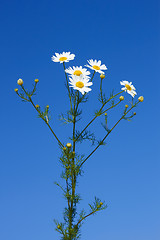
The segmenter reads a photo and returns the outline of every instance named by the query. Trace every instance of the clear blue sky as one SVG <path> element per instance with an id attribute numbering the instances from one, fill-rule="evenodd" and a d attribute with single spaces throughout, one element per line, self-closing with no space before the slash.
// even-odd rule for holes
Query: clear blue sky
<path id="1" fill-rule="evenodd" d="M 30 89 L 35 78 L 40 80 L 38 87 L 37 96 L 34 97 L 35 102 L 43 106 L 49 104 L 52 115 L 52 125 L 58 136 L 66 142 L 71 126 L 61 126 L 58 120 L 58 115 L 69 107 L 64 86 L 64 74 L 62 65 L 51 61 L 51 57 L 55 52 L 70 51 L 76 55 L 75 60 L 66 65 L 85 65 L 88 58 L 100 59 L 107 65 L 108 69 L 103 85 L 108 95 L 112 89 L 120 90 L 119 80 L 132 81 L 137 90 L 138 94 L 145 96 L 145 101 L 136 108 L 137 115 L 132 122 L 123 121 L 108 138 L 107 145 L 99 149 L 86 164 L 84 168 L 84 175 L 79 181 L 78 193 L 80 192 L 83 200 L 80 205 L 87 210 L 87 204 L 91 202 L 95 195 L 106 201 L 109 208 L 88 219 L 82 228 L 82 240 L 160 240 L 160 232 L 158 228 L 160 224 L 160 190 L 159 186 L 160 180 L 159 121 L 160 117 L 159 108 L 159 50 L 159 11 L 158 0 L 138 0 L 130 1 L 126 0 L 104 1 L 69 1 L 38 0 L 32 1 L 10 1 L 1 1 L 0 13 L 1 31 L 0 43 L 1 51 L 1 64 L 0 76 L 1 86 L 0 103 L 1 107 L 0 130 L 1 135 L 0 170 L 0 240 L 59 240 L 60 236 L 54 229 L 53 218 L 61 219 L 65 203 L 60 191 L 52 182 L 59 180 L 61 169 L 58 159 L 60 154 L 55 140 L 43 122 L 36 117 L 36 113 L 30 104 L 21 102 L 14 92 L 18 78 L 22 78 L 26 87 Z M 84 107 L 82 126 L 91 118 L 98 105 L 96 101 L 99 85 L 99 79 L 97 73 L 89 102 Z M 109 113 L 109 125 L 119 118 L 120 111 L 113 111 Z M 89 152 L 87 143 L 78 148 L 80 152 Z M 102 128 L 98 127 L 99 138 L 105 136 Z M 93 127 L 97 128 L 102 120 L 101 118 Z M 126 102 L 130 100 L 129 96 L 125 94 Z"/>

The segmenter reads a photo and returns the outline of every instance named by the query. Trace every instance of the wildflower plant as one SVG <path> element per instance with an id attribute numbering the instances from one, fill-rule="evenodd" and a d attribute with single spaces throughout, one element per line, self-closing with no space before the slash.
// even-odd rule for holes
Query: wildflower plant
<path id="1" fill-rule="evenodd" d="M 68 52 L 64 52 L 61 54 L 55 53 L 55 56 L 52 56 L 52 61 L 61 63 L 63 65 L 65 76 L 65 85 L 67 90 L 69 109 L 65 114 L 61 114 L 60 119 L 62 122 L 73 125 L 71 135 L 69 138 L 72 142 L 64 143 L 59 138 L 51 126 L 50 119 L 49 104 L 43 109 L 39 105 L 34 103 L 33 97 L 37 89 L 38 79 L 34 79 L 34 88 L 30 91 L 26 90 L 22 79 L 18 79 L 17 84 L 20 86 L 21 90 L 15 89 L 16 94 L 24 101 L 31 103 L 38 115 L 38 117 L 42 119 L 54 136 L 58 144 L 61 151 L 61 155 L 59 159 L 63 169 L 61 176 L 63 180 L 64 184 L 62 185 L 55 181 L 55 183 L 62 191 L 66 201 L 66 206 L 63 215 L 63 223 L 55 219 L 56 229 L 60 234 L 62 240 L 76 240 L 80 238 L 81 227 L 85 219 L 98 212 L 107 208 L 106 203 L 95 196 L 93 203 L 89 204 L 89 209 L 87 212 L 83 209 L 79 212 L 77 211 L 77 207 L 80 202 L 81 198 L 79 194 L 76 190 L 78 178 L 82 175 L 84 165 L 86 162 L 100 146 L 104 145 L 106 139 L 109 135 L 122 120 L 126 120 L 130 121 L 137 114 L 131 111 L 145 99 L 141 96 L 135 100 L 135 96 L 137 95 L 136 90 L 132 83 L 125 80 L 119 82 L 124 87 L 116 94 L 111 93 L 109 98 L 107 98 L 102 86 L 107 68 L 100 60 L 88 60 L 88 64 L 85 66 L 91 69 L 92 73 L 84 67 L 80 66 L 75 66 L 66 68 L 66 63 L 74 59 L 75 55 Z M 77 129 L 76 123 L 81 120 L 82 111 L 80 108 L 81 104 L 87 103 L 90 92 L 94 86 L 94 78 L 95 76 L 99 78 L 99 94 L 98 98 L 100 105 L 87 125 L 82 129 Z M 104 116 L 104 123 L 102 124 L 105 130 L 102 140 L 98 140 L 95 136 L 89 129 L 91 125 L 100 116 Z M 116 123 L 112 127 L 108 126 L 108 116 L 107 112 L 119 106 L 121 103 L 124 107 L 123 112 Z M 86 140 L 90 140 L 94 148 L 87 157 L 82 153 L 78 153 L 76 149 L 77 144 L 81 143 Z M 127 93 L 130 94 L 132 98 L 132 103 L 124 104 L 124 96 L 122 95 Z"/>

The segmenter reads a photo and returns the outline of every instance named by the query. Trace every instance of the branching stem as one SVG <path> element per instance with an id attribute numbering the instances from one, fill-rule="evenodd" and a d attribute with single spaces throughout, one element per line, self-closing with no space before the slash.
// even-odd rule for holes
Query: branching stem
<path id="1" fill-rule="evenodd" d="M 106 135 L 102 140 L 97 146 L 86 158 L 80 165 L 79 168 L 81 168 L 84 163 L 90 158 L 88 157 L 92 157 L 91 156 L 99 147 L 105 140 L 108 136 L 118 124 L 132 109 L 140 102 L 138 102 L 134 104 L 127 112 L 122 115 L 122 116 L 112 128 Z"/>
<path id="2" fill-rule="evenodd" d="M 75 140 L 76 142 L 79 138 L 83 133 L 90 125 L 98 116 L 95 116 L 86 126 L 81 132 Z M 113 96 L 108 99 L 102 106 L 99 111 L 100 113 L 104 107 L 110 100 L 123 92 L 125 91 L 122 91 Z M 105 111 L 105 112 L 111 109 L 112 107 L 113 109 L 113 106 L 111 107 Z M 114 106 L 116 106 L 121 102 L 117 102 L 119 103 Z"/>

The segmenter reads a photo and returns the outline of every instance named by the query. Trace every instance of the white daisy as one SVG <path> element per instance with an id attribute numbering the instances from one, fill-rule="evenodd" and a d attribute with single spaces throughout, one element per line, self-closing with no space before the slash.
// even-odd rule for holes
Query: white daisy
<path id="1" fill-rule="evenodd" d="M 95 71 L 101 73 L 99 74 L 104 74 L 104 72 L 100 70 L 107 70 L 107 66 L 106 68 L 105 64 L 100 65 L 102 64 L 101 63 L 100 59 L 99 61 L 91 59 L 92 60 L 87 60 L 90 65 L 84 65 Z"/>
<path id="2" fill-rule="evenodd" d="M 89 78 L 88 74 L 89 76 L 90 74 L 89 70 L 88 72 L 86 68 L 82 68 L 82 66 L 78 67 L 79 66 L 74 67 L 73 65 L 73 68 L 69 67 L 69 68 L 65 70 L 68 74 L 73 75 L 80 76 L 81 74 L 84 78 L 85 77 Z"/>
<path id="3" fill-rule="evenodd" d="M 127 93 L 131 95 L 133 97 L 138 94 L 136 93 L 135 89 L 136 90 L 134 86 L 133 87 L 132 82 L 129 82 L 125 80 L 124 81 L 120 81 L 120 84 L 124 86 L 124 87 L 120 89 L 123 90 L 126 92 L 127 90 Z"/>
<path id="4" fill-rule="evenodd" d="M 69 62 L 69 61 L 74 59 L 75 57 L 75 55 L 74 54 L 70 54 L 70 52 L 64 52 L 60 54 L 59 53 L 55 53 L 56 56 L 52 56 L 51 60 L 52 58 L 52 61 L 57 62 L 63 63 L 64 62 Z"/>
<path id="5" fill-rule="evenodd" d="M 92 89 L 89 88 L 89 85 L 90 87 L 93 83 L 88 81 L 90 80 L 89 77 L 85 77 L 81 75 L 80 76 L 72 75 L 72 77 L 69 77 L 70 82 L 69 82 L 71 86 L 69 86 L 74 88 L 72 89 L 79 90 L 84 96 L 85 91 L 86 93 L 88 92 L 92 90 Z"/>

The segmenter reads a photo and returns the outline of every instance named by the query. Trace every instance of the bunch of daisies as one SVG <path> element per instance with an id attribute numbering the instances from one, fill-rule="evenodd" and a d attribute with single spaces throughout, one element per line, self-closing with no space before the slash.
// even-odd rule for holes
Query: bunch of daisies
<path id="1" fill-rule="evenodd" d="M 90 75 L 91 73 L 87 69 L 82 67 L 83 66 L 76 66 L 70 67 L 64 71 L 69 74 L 69 81 L 70 87 L 71 87 L 75 90 L 76 90 L 80 91 L 83 95 L 86 93 L 90 92 L 92 89 L 89 87 L 93 85 L 92 80 L 95 73 L 96 72 L 98 72 L 100 74 L 104 74 L 104 70 L 107 70 L 107 68 L 105 64 L 102 64 L 100 60 L 96 60 L 91 59 L 86 61 L 89 63 L 86 65 L 84 65 L 94 71 L 91 79 Z M 71 52 L 64 52 L 60 54 L 59 53 L 55 53 L 55 56 L 52 56 L 52 61 L 57 62 L 64 63 L 74 59 L 75 57 L 75 55 L 70 53 Z M 120 82 L 120 83 L 123 87 L 121 89 L 129 94 L 134 98 L 135 95 L 137 95 L 135 87 L 132 84 L 132 82 L 129 82 L 125 80 L 121 81 Z"/>
<path id="2" fill-rule="evenodd" d="M 89 87 L 93 85 L 92 80 L 90 76 L 91 72 L 86 69 L 88 68 L 84 68 L 81 66 L 72 66 L 74 67 L 70 67 L 64 71 L 69 74 L 69 81 L 70 87 L 71 87 L 75 90 L 76 90 L 80 91 L 83 95 L 86 93 L 90 92 L 92 89 Z M 88 64 L 86 65 L 85 66 L 95 71 L 94 72 L 94 73 L 97 72 L 101 74 L 103 74 L 105 73 L 101 70 L 107 70 L 107 67 L 103 64 L 101 64 L 101 61 L 94 60 L 90 59 L 92 60 L 88 60 Z M 75 57 L 75 55 L 70 53 L 71 52 L 64 52 L 61 54 L 55 53 L 55 56 L 52 56 L 52 61 L 57 62 L 63 63 L 65 62 L 69 62 L 69 61 L 74 59 Z"/>

